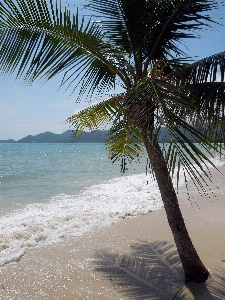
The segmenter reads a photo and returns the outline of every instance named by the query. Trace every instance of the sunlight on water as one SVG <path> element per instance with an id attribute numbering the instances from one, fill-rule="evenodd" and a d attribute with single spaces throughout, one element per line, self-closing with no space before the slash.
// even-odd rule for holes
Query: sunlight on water
<path id="1" fill-rule="evenodd" d="M 0 203 L 1 207 L 0 228 L 0 266 L 18 259 L 29 249 L 60 241 L 65 236 L 80 236 L 96 227 L 106 226 L 123 219 L 154 211 L 162 207 L 162 202 L 158 188 L 148 169 L 146 174 L 146 157 L 141 158 L 141 162 L 124 165 L 129 169 L 124 173 L 120 173 L 121 167 L 121 162 L 114 164 L 110 163 L 104 144 L 0 144 L 0 188 Z M 224 164 L 224 160 L 215 160 L 215 164 Z M 184 185 L 184 177 L 181 173 L 180 185 Z"/>

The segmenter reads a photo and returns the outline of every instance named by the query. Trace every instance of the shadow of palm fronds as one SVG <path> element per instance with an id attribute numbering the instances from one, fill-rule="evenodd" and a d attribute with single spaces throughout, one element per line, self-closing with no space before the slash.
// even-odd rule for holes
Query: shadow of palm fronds
<path id="1" fill-rule="evenodd" d="M 215 299 L 225 299 L 225 262 L 221 262 L 222 266 L 215 269 L 212 275 L 212 281 L 209 281 L 209 288 L 211 292 L 211 294 L 218 298 Z"/>
<path id="2" fill-rule="evenodd" d="M 107 278 L 120 288 L 121 293 L 130 298 L 141 299 L 159 299 L 164 300 L 174 299 L 184 285 L 184 277 L 183 272 L 177 252 L 174 246 L 166 242 L 157 241 L 153 243 L 141 242 L 131 246 L 131 251 L 129 254 L 121 255 L 113 253 L 103 250 L 96 252 L 97 266 L 96 270 L 105 274 Z"/>
<path id="3" fill-rule="evenodd" d="M 197 283 L 191 282 L 186 284 L 186 289 L 183 290 L 178 299 L 187 299 L 186 295 L 187 291 L 193 295 L 193 299 L 202 300 L 218 300 L 225 299 L 225 267 L 221 266 L 222 267 L 218 266 L 220 267 L 215 268 L 209 279 L 206 282 L 202 283 Z"/>
<path id="4" fill-rule="evenodd" d="M 185 284 L 183 270 L 175 246 L 165 241 L 158 241 L 151 243 L 140 241 L 140 242 L 130 246 L 130 253 L 122 255 L 104 250 L 100 250 L 95 253 L 97 265 L 96 270 L 103 273 L 113 284 L 119 288 L 121 294 L 129 299 L 141 299 L 180 300 L 208 300 L 225 299 L 225 263 L 221 262 L 221 266 L 215 267 L 212 276 L 205 282 L 200 284 L 191 282 Z"/>

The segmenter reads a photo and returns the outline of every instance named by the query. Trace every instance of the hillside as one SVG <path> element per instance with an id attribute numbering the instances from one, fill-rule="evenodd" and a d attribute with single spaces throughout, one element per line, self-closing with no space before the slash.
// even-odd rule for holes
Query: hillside
<path id="1" fill-rule="evenodd" d="M 46 132 L 35 135 L 29 135 L 17 141 L 11 139 L 9 140 L 0 140 L 0 143 L 77 143 L 81 142 L 92 143 L 103 143 L 105 142 L 108 131 L 104 131 L 98 130 L 91 132 L 86 132 L 81 136 L 74 140 L 73 133 L 74 135 L 73 131 L 67 131 L 61 134 L 56 134 L 48 131 Z"/>
<path id="2" fill-rule="evenodd" d="M 81 136 L 75 140 L 73 136 L 74 132 L 69 130 L 61 134 L 56 134 L 48 131 L 46 132 L 35 135 L 29 135 L 17 141 L 11 139 L 7 140 L 0 140 L 0 143 L 80 143 L 105 143 L 107 137 L 108 131 L 109 130 L 98 130 L 91 132 L 86 132 Z M 162 127 L 160 132 L 159 141 L 160 143 L 165 142 L 169 142 L 170 140 L 170 136 L 166 127 Z"/>

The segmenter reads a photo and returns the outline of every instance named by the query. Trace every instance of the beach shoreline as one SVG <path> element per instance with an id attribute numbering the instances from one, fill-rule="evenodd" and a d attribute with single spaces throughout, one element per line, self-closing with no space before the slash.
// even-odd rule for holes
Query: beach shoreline
<path id="1" fill-rule="evenodd" d="M 188 193 L 184 187 L 180 189 L 178 194 L 180 206 L 190 235 L 200 257 L 211 273 L 211 277 L 205 284 L 184 284 L 184 277 L 167 219 L 163 208 L 149 214 L 122 220 L 108 227 L 96 228 L 84 236 L 78 237 L 62 238 L 62 242 L 31 250 L 21 257 L 19 261 L 3 266 L 0 270 L 0 299 L 14 299 L 18 300 L 37 299 L 120 299 L 188 299 L 220 299 L 225 298 L 225 234 L 225 195 L 224 176 L 212 169 L 214 183 L 209 186 L 211 190 L 210 199 L 199 195 L 194 185 L 190 183 Z M 219 168 L 225 175 L 225 164 Z"/>

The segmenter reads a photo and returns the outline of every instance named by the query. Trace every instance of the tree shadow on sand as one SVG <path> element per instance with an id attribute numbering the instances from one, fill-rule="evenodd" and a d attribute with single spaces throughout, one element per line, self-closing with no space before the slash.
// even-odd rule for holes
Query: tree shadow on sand
<path id="1" fill-rule="evenodd" d="M 98 250 L 95 254 L 97 266 L 96 271 L 104 273 L 105 277 L 120 291 L 121 295 L 125 296 L 130 299 L 158 299 L 162 300 L 183 299 L 225 299 L 225 278 L 223 278 L 224 268 L 218 268 L 216 274 L 205 283 L 200 284 L 188 283 L 184 283 L 184 275 L 177 251 L 174 245 L 164 241 L 158 241 L 151 243 L 140 241 L 140 242 L 130 246 L 131 251 L 127 254 L 123 255 L 110 252 L 106 250 Z"/>

